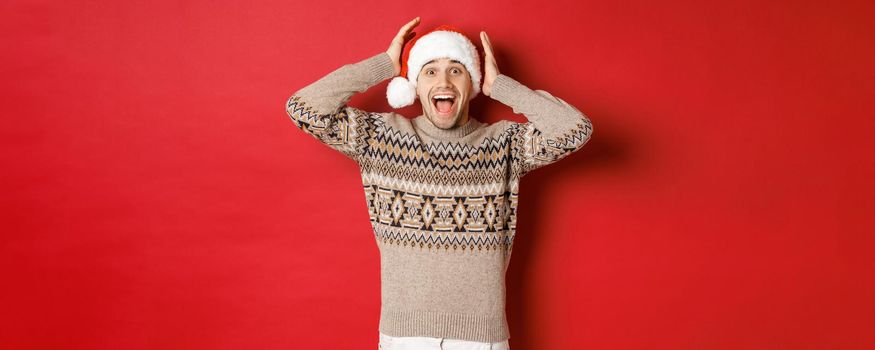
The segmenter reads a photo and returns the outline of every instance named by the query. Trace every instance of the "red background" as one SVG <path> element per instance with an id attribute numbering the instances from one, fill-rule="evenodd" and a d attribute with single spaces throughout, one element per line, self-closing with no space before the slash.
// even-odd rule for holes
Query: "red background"
<path id="1" fill-rule="evenodd" d="M 232 2 L 4 1 L 0 23 L 3 114 L 0 267 L 0 347 L 7 349 L 244 349 L 317 348 L 376 349 L 379 308 L 379 254 L 369 225 L 357 165 L 296 129 L 282 110 L 288 95 L 335 69 L 384 51 L 399 27 L 415 16 L 423 16 L 422 31 L 447 22 L 463 28 L 479 46 L 478 31 L 486 30 L 495 44 L 500 71 L 535 89 L 544 89 L 582 109 L 594 122 L 595 136 L 579 153 L 528 175 L 522 182 L 520 226 L 508 278 L 508 307 L 513 349 L 875 349 L 875 284 L 873 280 L 873 148 L 873 4 L 866 1 L 736 1 L 707 5 L 700 1 L 556 2 L 511 3 L 298 1 Z M 483 121 L 525 118 L 482 95 L 474 100 L 471 114 Z M 385 82 L 351 100 L 351 106 L 386 112 Z M 400 111 L 411 117 L 418 106 Z"/>

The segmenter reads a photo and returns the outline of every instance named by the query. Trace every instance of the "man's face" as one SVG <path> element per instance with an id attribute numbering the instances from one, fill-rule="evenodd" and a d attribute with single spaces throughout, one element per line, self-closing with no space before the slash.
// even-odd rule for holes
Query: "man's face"
<path id="1" fill-rule="evenodd" d="M 423 113 L 437 128 L 448 129 L 465 124 L 468 120 L 468 105 L 473 86 L 470 76 L 464 65 L 457 61 L 444 58 L 433 60 L 424 65 L 417 78 L 416 91 L 423 108 Z"/>

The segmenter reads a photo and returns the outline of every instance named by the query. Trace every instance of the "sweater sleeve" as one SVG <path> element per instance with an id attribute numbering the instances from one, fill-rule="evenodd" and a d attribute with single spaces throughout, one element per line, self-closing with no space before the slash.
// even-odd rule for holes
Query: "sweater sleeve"
<path id="1" fill-rule="evenodd" d="M 294 93 L 286 102 L 286 112 L 297 127 L 321 142 L 355 160 L 365 151 L 368 126 L 368 119 L 376 117 L 372 114 L 346 105 L 350 97 L 357 92 L 362 92 L 395 75 L 391 59 L 387 53 L 383 52 L 359 62 L 345 65 Z"/>
<path id="2" fill-rule="evenodd" d="M 506 75 L 499 74 L 493 83 L 491 97 L 512 108 L 515 113 L 525 115 L 529 122 L 511 124 L 513 140 L 514 160 L 520 166 L 521 175 L 540 167 L 557 161 L 580 149 L 591 137 L 593 129 L 590 119 L 573 106 L 543 90 L 532 90 Z"/>

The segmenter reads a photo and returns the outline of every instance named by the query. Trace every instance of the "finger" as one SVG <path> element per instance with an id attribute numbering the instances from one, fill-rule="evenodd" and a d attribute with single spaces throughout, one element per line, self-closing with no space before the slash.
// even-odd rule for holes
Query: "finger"
<path id="1" fill-rule="evenodd" d="M 481 32 L 481 40 L 485 51 L 488 56 L 493 56 L 493 52 L 491 44 L 486 33 L 485 32 Z"/>
<path id="2" fill-rule="evenodd" d="M 396 36 L 396 38 L 405 41 L 411 38 L 411 35 L 416 32 L 412 32 L 411 28 L 403 28 Z"/>
<path id="3" fill-rule="evenodd" d="M 418 25 L 419 21 L 420 21 L 420 17 L 416 17 L 416 18 L 412 20 L 403 26 L 399 33 L 405 33 L 409 32 L 409 30 L 417 25 Z"/>

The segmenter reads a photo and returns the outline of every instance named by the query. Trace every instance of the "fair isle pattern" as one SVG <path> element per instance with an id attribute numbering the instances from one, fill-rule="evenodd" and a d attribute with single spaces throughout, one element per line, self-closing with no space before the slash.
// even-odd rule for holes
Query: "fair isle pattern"
<path id="1" fill-rule="evenodd" d="M 405 133 L 391 128 L 383 119 L 378 117 L 372 120 L 375 136 L 369 140 L 367 155 L 383 162 L 401 163 L 406 166 L 424 169 L 430 169 L 437 168 L 443 171 L 488 169 L 504 167 L 508 160 L 508 149 L 510 141 L 508 130 L 494 138 L 486 138 L 480 144 L 476 146 L 455 142 L 440 142 L 424 144 L 416 135 Z"/>
<path id="2" fill-rule="evenodd" d="M 319 114 L 294 95 L 287 103 L 287 113 L 299 128 L 331 147 L 356 160 L 360 165 L 366 202 L 376 239 L 382 243 L 424 249 L 442 249 L 467 251 L 504 250 L 509 257 L 516 229 L 519 179 L 527 172 L 560 159 L 579 149 L 588 139 L 592 129 L 589 120 L 584 118 L 572 129 L 557 137 L 547 138 L 531 123 L 506 123 L 504 129 L 484 138 L 476 145 L 446 141 L 425 143 L 416 135 L 393 128 L 386 119 L 401 116 L 366 112 L 350 107 L 342 108 L 334 114 Z"/>
<path id="3" fill-rule="evenodd" d="M 286 102 L 286 111 L 295 125 L 305 132 L 330 147 L 354 159 L 360 154 L 363 144 L 359 142 L 360 136 L 369 134 L 364 129 L 367 125 L 359 120 L 368 113 L 351 107 L 342 108 L 334 115 L 317 113 L 303 102 L 299 96 L 293 96 Z"/>
<path id="4" fill-rule="evenodd" d="M 519 168 L 512 163 L 512 137 L 508 129 L 493 137 L 485 137 L 476 146 L 457 142 L 441 142 L 425 143 L 415 135 L 392 128 L 383 116 L 375 115 L 366 122 L 372 124 L 368 129 L 375 133 L 368 138 L 368 145 L 360 158 L 365 196 L 376 239 L 384 243 L 410 247 L 469 251 L 498 250 L 511 251 L 516 224 L 516 214 L 518 199 L 516 188 L 509 188 L 507 182 Z"/>
<path id="5" fill-rule="evenodd" d="M 581 121 L 565 133 L 555 138 L 545 138 L 542 132 L 536 129 L 534 124 L 530 122 L 522 124 L 515 124 L 510 127 L 516 129 L 513 134 L 521 136 L 522 140 L 519 142 L 522 161 L 523 173 L 528 172 L 537 168 L 559 160 L 579 149 L 587 142 L 591 135 L 592 131 L 592 124 L 588 118 L 582 118 Z"/>
<path id="6" fill-rule="evenodd" d="M 398 191 L 373 185 L 365 186 L 365 194 L 369 210 L 369 215 L 372 222 L 390 226 L 441 232 L 496 232 L 508 229 L 515 229 L 514 222 L 505 222 L 509 218 L 515 218 L 516 205 L 511 205 L 517 200 L 507 200 L 508 197 L 517 198 L 509 193 L 497 195 L 489 195 L 477 197 L 441 197 Z"/>
<path id="7" fill-rule="evenodd" d="M 363 182 L 367 184 L 374 184 L 403 191 L 438 196 L 476 196 L 502 194 L 508 191 L 507 182 L 511 174 L 517 172 L 516 167 L 511 158 L 512 138 L 508 129 L 494 137 L 486 137 L 476 146 L 455 142 L 424 143 L 415 135 L 394 129 L 378 114 L 365 122 L 371 125 L 366 129 L 374 131 L 367 139 L 368 146 L 360 158 Z"/>
<path id="8" fill-rule="evenodd" d="M 374 225 L 376 239 L 385 244 L 395 244 L 407 247 L 414 247 L 422 249 L 441 249 L 457 251 L 472 250 L 480 251 L 499 250 L 504 249 L 508 254 L 512 249 L 513 236 L 508 231 L 461 234 L 457 234 L 392 227 Z"/>
<path id="9" fill-rule="evenodd" d="M 466 249 L 490 250 L 503 249 L 510 252 L 515 230 L 517 196 L 510 193 L 477 197 L 439 197 L 398 191 L 373 185 L 365 186 L 365 193 L 368 204 L 370 218 L 377 239 L 385 243 L 423 248 Z"/>

